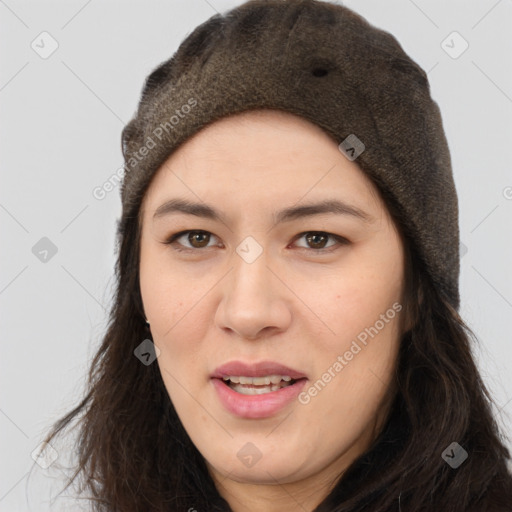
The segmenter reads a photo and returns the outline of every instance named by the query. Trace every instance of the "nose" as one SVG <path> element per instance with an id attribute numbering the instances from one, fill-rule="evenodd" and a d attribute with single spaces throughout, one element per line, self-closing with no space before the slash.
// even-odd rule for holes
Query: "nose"
<path id="1" fill-rule="evenodd" d="M 240 338 L 253 340 L 284 331 L 289 327 L 292 318 L 291 309 L 291 292 L 283 283 L 286 279 L 268 266 L 268 260 L 264 251 L 256 260 L 250 263 L 245 261 L 235 253 L 233 257 L 233 269 L 223 281 L 221 290 L 222 296 L 216 312 L 215 322 L 219 328 L 236 333 Z"/>

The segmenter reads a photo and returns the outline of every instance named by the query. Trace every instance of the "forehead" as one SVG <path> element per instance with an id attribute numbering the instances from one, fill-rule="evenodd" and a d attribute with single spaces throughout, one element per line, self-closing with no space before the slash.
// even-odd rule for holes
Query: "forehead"
<path id="1" fill-rule="evenodd" d="M 156 210 L 170 193 L 184 195 L 197 200 L 208 197 L 235 203 L 237 196 L 243 205 L 249 202 L 257 204 L 259 199 L 278 204 L 296 202 L 302 198 L 314 199 L 329 194 L 337 194 L 374 210 L 385 207 L 375 186 L 354 161 L 350 161 L 342 154 L 334 140 L 318 126 L 299 116 L 286 112 L 268 109 L 258 109 L 225 117 L 210 124 L 195 134 L 170 155 L 155 174 L 144 198 L 144 210 Z"/>

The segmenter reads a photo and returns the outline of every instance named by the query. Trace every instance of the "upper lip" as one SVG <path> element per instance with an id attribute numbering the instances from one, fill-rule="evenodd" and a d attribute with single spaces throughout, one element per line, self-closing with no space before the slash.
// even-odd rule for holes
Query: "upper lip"
<path id="1" fill-rule="evenodd" d="M 293 380 L 304 378 L 307 376 L 306 375 L 296 370 L 276 362 L 268 361 L 263 361 L 249 364 L 241 361 L 231 361 L 220 366 L 215 370 L 211 377 L 221 379 L 225 376 L 236 376 L 261 377 L 271 375 L 275 375 L 290 376 Z"/>

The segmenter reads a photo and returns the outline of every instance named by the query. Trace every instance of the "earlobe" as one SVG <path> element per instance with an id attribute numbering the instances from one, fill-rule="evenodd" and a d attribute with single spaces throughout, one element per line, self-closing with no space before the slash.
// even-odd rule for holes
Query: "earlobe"
<path id="1" fill-rule="evenodd" d="M 150 323 L 147 318 L 146 314 L 144 310 L 144 307 L 142 310 L 142 314 L 145 324 L 146 328 L 148 328 L 150 327 Z"/>

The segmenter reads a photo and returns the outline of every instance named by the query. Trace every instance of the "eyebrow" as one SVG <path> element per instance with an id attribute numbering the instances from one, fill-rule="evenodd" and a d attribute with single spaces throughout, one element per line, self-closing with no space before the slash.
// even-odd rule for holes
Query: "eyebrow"
<path id="1" fill-rule="evenodd" d="M 368 224 L 372 223 L 376 220 L 367 213 L 354 205 L 350 205 L 340 200 L 333 199 L 323 201 L 295 206 L 290 207 L 273 214 L 274 223 L 276 224 L 314 215 L 330 213 L 328 214 L 347 215 L 352 216 Z M 225 222 L 222 214 L 213 207 L 204 203 L 198 203 L 178 198 L 174 198 L 167 201 L 157 208 L 153 216 L 154 220 L 171 214 L 182 213 L 218 221 Z"/>

